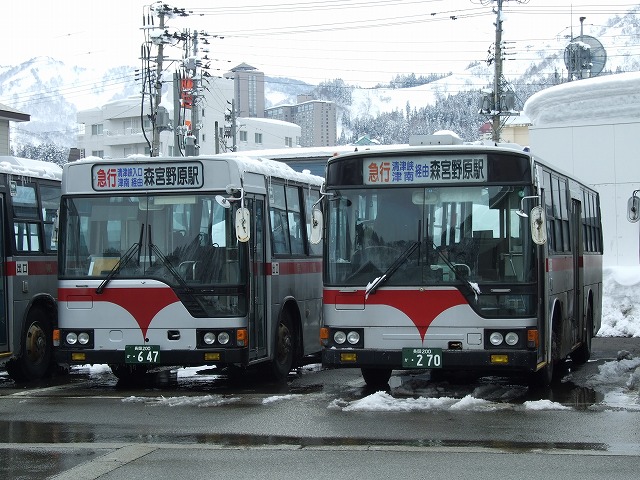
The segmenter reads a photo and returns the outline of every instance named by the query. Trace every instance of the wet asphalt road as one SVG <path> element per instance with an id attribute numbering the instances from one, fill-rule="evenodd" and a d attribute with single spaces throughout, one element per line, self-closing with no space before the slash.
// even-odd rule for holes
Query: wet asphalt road
<path id="1" fill-rule="evenodd" d="M 366 391 L 357 370 L 322 370 L 312 367 L 292 376 L 286 386 L 267 384 L 255 378 L 238 385 L 211 373 L 184 377 L 166 372 L 140 388 L 122 388 L 109 372 L 94 374 L 79 369 L 67 376 L 32 385 L 16 385 L 5 376 L 0 376 L 0 478 L 126 479 L 137 478 L 280 478 L 284 475 L 311 478 L 344 477 L 361 478 L 384 475 L 391 479 L 406 476 L 460 478 L 529 478 L 530 469 L 544 465 L 549 478 L 637 478 L 640 461 L 640 403 L 637 390 L 617 384 L 609 385 L 598 377 L 600 367 L 621 357 L 640 358 L 640 339 L 596 338 L 591 362 L 577 369 L 568 368 L 564 382 L 552 388 L 534 392 L 508 379 L 492 378 L 466 383 L 430 381 L 428 374 L 399 372 L 391 378 L 389 389 L 384 395 Z M 354 408 L 375 395 L 397 407 L 397 411 Z M 437 405 L 449 398 L 479 400 L 484 403 L 464 407 L 462 401 L 445 408 Z M 567 409 L 526 409 L 528 402 L 548 401 Z M 432 402 L 428 408 L 414 409 L 417 401 Z M 624 394 L 626 407 L 614 404 Z"/>

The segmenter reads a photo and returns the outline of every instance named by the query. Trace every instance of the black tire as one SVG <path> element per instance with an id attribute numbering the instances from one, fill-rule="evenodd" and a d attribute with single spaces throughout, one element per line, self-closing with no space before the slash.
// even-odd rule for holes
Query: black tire
<path id="1" fill-rule="evenodd" d="M 543 388 L 550 386 L 556 380 L 555 369 L 556 363 L 558 362 L 559 340 L 558 335 L 554 329 L 552 333 L 551 346 L 551 361 L 546 364 L 542 369 L 532 374 L 530 384 L 532 387 Z"/>
<path id="2" fill-rule="evenodd" d="M 388 387 L 388 383 L 392 373 L 392 369 L 386 368 L 361 368 L 361 373 L 364 380 L 368 388 L 384 388 Z"/>
<path id="3" fill-rule="evenodd" d="M 293 366 L 296 348 L 296 336 L 289 313 L 287 311 L 283 311 L 280 317 L 275 337 L 274 357 L 271 363 L 271 372 L 274 379 L 278 382 L 285 382 Z"/>
<path id="4" fill-rule="evenodd" d="M 592 347 L 593 319 L 593 313 L 590 305 L 587 309 L 585 321 L 586 321 L 585 331 L 585 335 L 579 348 L 574 351 L 571 355 L 571 359 L 577 364 L 585 364 L 589 359 L 591 355 Z"/>
<path id="5" fill-rule="evenodd" d="M 52 319 L 48 318 L 46 310 L 41 307 L 33 307 L 27 316 L 22 334 L 21 343 L 22 346 L 20 356 L 12 360 L 7 365 L 7 371 L 13 380 L 17 382 L 24 381 L 30 381 L 43 378 L 49 374 L 53 369 L 52 326 Z"/>
<path id="6" fill-rule="evenodd" d="M 137 383 L 143 380 L 148 370 L 147 366 L 141 365 L 128 365 L 124 364 L 112 365 L 110 363 L 109 367 L 111 368 L 113 374 L 124 384 L 129 385 Z"/>

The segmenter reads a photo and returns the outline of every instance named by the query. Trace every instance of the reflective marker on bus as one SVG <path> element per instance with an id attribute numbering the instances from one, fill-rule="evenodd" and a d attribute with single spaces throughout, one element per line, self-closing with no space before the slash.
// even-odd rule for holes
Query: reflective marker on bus
<path id="1" fill-rule="evenodd" d="M 17 381 L 40 379 L 56 370 L 53 360 L 52 333 L 57 321 L 57 243 L 55 229 L 60 197 L 61 167 L 52 163 L 29 159 L 0 155 L 0 251 L 2 255 L 2 280 L 0 284 L 0 367 L 5 368 L 13 379 Z"/>
<path id="2" fill-rule="evenodd" d="M 455 371 L 520 375 L 542 384 L 551 382 L 555 365 L 569 356 L 579 363 L 589 359 L 592 338 L 600 328 L 602 295 L 602 234 L 598 192 L 525 151 L 511 147 L 471 145 L 446 145 L 436 140 L 433 145 L 347 153 L 329 159 L 323 201 L 325 232 L 323 328 L 321 334 L 323 364 L 330 367 L 359 367 L 367 384 L 374 386 L 386 385 L 393 369 L 435 369 L 444 374 Z"/>
<path id="3" fill-rule="evenodd" d="M 290 369 L 320 350 L 317 339 L 320 326 L 322 294 L 321 263 L 322 246 L 309 243 L 311 206 L 318 201 L 322 177 L 299 173 L 282 163 L 239 156 L 220 155 L 178 158 L 85 159 L 65 165 L 60 219 L 59 316 L 59 342 L 56 357 L 64 365 L 108 363 L 117 377 L 130 381 L 156 367 L 214 365 L 221 367 L 241 367 L 264 364 L 279 381 L 285 379 Z"/>

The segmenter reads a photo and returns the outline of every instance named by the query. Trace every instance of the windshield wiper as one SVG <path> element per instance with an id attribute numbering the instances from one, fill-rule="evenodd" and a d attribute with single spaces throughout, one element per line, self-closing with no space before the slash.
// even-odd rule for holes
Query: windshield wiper
<path id="1" fill-rule="evenodd" d="M 124 267 L 131 261 L 135 254 L 137 254 L 137 265 L 140 266 L 140 260 L 144 228 L 144 224 L 142 224 L 140 233 L 139 242 L 132 244 L 116 264 L 97 288 L 96 290 L 96 294 L 102 294 L 107 285 L 120 271 Z"/>
<path id="2" fill-rule="evenodd" d="M 149 255 L 151 258 L 151 252 L 155 253 L 157 257 L 159 257 L 161 261 L 163 266 L 167 269 L 185 291 L 190 292 L 192 289 L 187 284 L 179 273 L 175 269 L 175 268 L 171 262 L 160 250 L 152 241 L 151 232 L 151 225 L 148 225 L 148 237 Z"/>
<path id="3" fill-rule="evenodd" d="M 419 241 L 415 241 L 400 255 L 388 269 L 384 272 L 382 276 L 378 277 L 368 284 L 365 290 L 365 299 L 368 298 L 369 294 L 375 293 L 375 292 L 379 286 L 391 277 L 406 260 L 416 249 L 419 245 Z"/>
<path id="4" fill-rule="evenodd" d="M 463 275 L 460 271 L 459 266 L 463 266 L 467 268 L 470 273 L 469 265 L 464 264 L 460 264 L 451 262 L 442 252 L 438 250 L 435 244 L 432 239 L 432 245 L 438 254 L 438 255 L 452 272 L 457 279 L 467 285 L 471 290 L 475 297 L 476 301 L 477 301 L 478 294 L 482 294 L 477 283 L 469 281 L 466 275 Z"/>

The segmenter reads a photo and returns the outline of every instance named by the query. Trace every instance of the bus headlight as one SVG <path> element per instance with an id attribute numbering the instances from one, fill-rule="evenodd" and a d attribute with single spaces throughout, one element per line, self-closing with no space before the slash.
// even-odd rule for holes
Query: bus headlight
<path id="1" fill-rule="evenodd" d="M 334 342 L 339 345 L 341 345 L 345 343 L 346 339 L 346 334 L 342 331 L 336 331 L 334 334 Z"/>
<path id="2" fill-rule="evenodd" d="M 65 340 L 68 345 L 74 345 L 77 343 L 78 339 L 78 337 L 76 333 L 74 332 L 70 332 L 66 334 Z"/>
<path id="3" fill-rule="evenodd" d="M 509 346 L 513 346 L 517 344 L 519 340 L 518 334 L 514 332 L 508 332 L 505 337 L 505 341 Z"/>
<path id="4" fill-rule="evenodd" d="M 346 338 L 349 344 L 353 345 L 357 344 L 360 340 L 360 334 L 356 331 L 351 331 L 347 334 Z"/>
<path id="5" fill-rule="evenodd" d="M 229 343 L 230 337 L 228 333 L 226 332 L 222 332 L 220 333 L 219 333 L 217 338 L 219 343 L 222 345 L 227 345 L 225 344 Z"/>
<path id="6" fill-rule="evenodd" d="M 203 339 L 204 343 L 208 345 L 211 345 L 215 343 L 215 337 L 216 339 L 215 333 L 212 332 L 208 332 L 204 334 Z"/>
<path id="7" fill-rule="evenodd" d="M 77 337 L 78 343 L 82 345 L 86 345 L 89 343 L 90 339 L 90 338 L 89 334 L 85 332 L 81 332 Z"/>
<path id="8" fill-rule="evenodd" d="M 502 344 L 503 340 L 503 335 L 499 332 L 492 332 L 489 338 L 491 344 L 495 346 L 498 346 Z"/>

